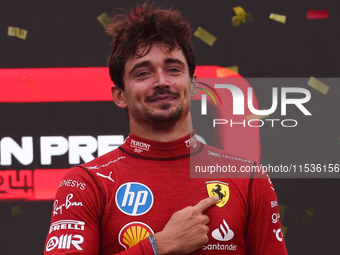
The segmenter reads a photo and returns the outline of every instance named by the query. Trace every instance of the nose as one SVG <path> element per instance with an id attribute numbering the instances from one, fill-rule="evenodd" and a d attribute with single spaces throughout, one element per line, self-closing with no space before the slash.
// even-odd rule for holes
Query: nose
<path id="1" fill-rule="evenodd" d="M 170 86 L 170 84 L 163 70 L 158 70 L 156 76 L 156 78 L 154 86 L 155 89 L 162 89 L 160 90 L 168 89 Z"/>

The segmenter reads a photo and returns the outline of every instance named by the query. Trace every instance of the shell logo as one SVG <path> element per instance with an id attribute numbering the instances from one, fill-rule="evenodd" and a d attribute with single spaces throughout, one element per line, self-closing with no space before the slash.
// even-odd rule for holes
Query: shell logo
<path id="1" fill-rule="evenodd" d="M 120 230 L 120 231 L 118 239 L 119 239 L 119 243 L 126 249 L 127 249 L 135 245 L 142 240 L 146 238 L 150 235 L 154 233 L 152 229 L 147 225 L 145 223 L 139 222 L 132 222 L 127 224 Z"/>

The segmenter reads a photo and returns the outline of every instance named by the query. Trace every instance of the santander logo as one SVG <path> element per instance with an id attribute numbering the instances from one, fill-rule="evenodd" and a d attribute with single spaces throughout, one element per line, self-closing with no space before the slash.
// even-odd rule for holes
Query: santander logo
<path id="1" fill-rule="evenodd" d="M 215 229 L 212 233 L 212 237 L 217 240 L 220 241 L 227 241 L 231 240 L 234 236 L 234 232 L 230 229 L 226 221 L 223 218 L 223 224 L 224 225 L 220 224 L 220 228 Z"/>

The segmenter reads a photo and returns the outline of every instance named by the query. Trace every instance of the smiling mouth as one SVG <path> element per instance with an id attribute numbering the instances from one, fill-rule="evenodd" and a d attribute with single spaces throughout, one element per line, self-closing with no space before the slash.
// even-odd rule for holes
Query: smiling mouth
<path id="1" fill-rule="evenodd" d="M 156 102 L 166 102 L 171 101 L 176 99 L 176 97 L 170 96 L 160 96 L 156 98 L 148 101 L 151 103 Z"/>
<path id="2" fill-rule="evenodd" d="M 168 102 L 179 98 L 180 96 L 180 94 L 176 92 L 172 92 L 168 90 L 163 90 L 165 91 L 155 91 L 155 93 L 149 96 L 146 96 L 145 98 L 145 102 Z"/>

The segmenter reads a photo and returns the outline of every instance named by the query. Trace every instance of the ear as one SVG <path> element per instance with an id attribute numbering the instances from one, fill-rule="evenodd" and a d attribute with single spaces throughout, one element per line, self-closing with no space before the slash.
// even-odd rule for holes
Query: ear
<path id="1" fill-rule="evenodd" d="M 195 74 L 193 74 L 193 78 L 191 78 L 190 88 L 190 92 L 191 98 L 195 97 L 197 95 L 198 91 L 197 75 Z"/>
<path id="2" fill-rule="evenodd" d="M 127 108 L 127 104 L 124 91 L 122 89 L 115 85 L 114 84 L 111 88 L 111 93 L 114 101 L 117 106 L 121 108 Z"/>

